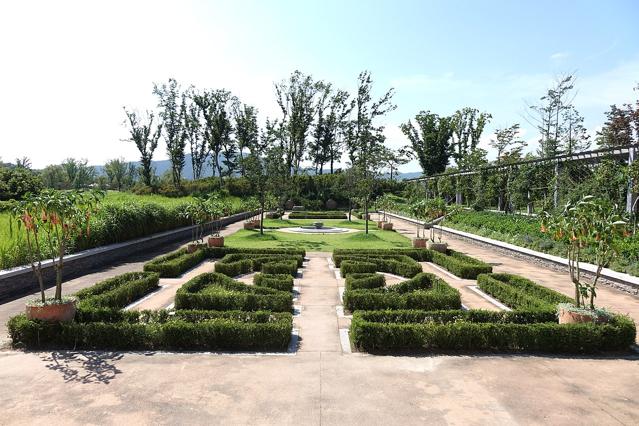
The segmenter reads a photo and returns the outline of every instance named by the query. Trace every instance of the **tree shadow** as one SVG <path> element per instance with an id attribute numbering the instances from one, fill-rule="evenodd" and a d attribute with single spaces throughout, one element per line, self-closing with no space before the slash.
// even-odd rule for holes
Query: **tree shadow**
<path id="1" fill-rule="evenodd" d="M 122 359 L 124 354 L 115 352 L 71 351 L 55 351 L 53 352 L 41 355 L 41 359 L 45 362 L 48 369 L 61 373 L 65 382 L 77 382 L 85 384 L 94 383 L 98 383 L 109 384 L 121 371 L 115 366 L 114 362 Z"/>

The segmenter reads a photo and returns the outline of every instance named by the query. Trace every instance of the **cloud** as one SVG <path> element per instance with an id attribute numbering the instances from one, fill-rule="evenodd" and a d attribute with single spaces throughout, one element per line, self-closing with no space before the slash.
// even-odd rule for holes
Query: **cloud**
<path id="1" fill-rule="evenodd" d="M 555 60 L 562 60 L 568 57 L 569 55 L 569 53 L 565 52 L 557 52 L 550 55 L 550 59 Z"/>

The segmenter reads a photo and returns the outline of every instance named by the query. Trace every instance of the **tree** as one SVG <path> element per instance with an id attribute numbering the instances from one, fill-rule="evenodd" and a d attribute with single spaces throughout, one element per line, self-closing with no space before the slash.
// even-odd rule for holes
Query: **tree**
<path id="1" fill-rule="evenodd" d="M 91 185 L 95 178 L 96 173 L 94 167 L 88 165 L 88 160 L 85 159 L 81 160 L 77 160 L 73 158 L 68 158 L 63 161 L 61 165 L 67 177 L 67 181 L 71 188 L 78 189 L 85 188 Z"/>
<path id="2" fill-rule="evenodd" d="M 121 191 L 125 183 L 127 176 L 129 172 L 129 164 L 125 162 L 123 158 L 118 158 L 107 161 L 104 166 L 104 170 L 108 178 L 111 187 Z"/>
<path id="3" fill-rule="evenodd" d="M 67 175 L 65 171 L 61 165 L 49 165 L 44 168 L 41 173 L 41 178 L 45 187 L 55 189 L 65 189 L 70 187 L 68 180 Z"/>
<path id="4" fill-rule="evenodd" d="M 497 163 L 499 164 L 502 160 L 513 157 L 517 158 L 520 157 L 522 151 L 526 144 L 527 143 L 519 138 L 520 125 L 518 123 L 509 127 L 497 129 L 495 132 L 495 139 L 491 139 L 490 144 L 497 152 Z"/>
<path id="5" fill-rule="evenodd" d="M 479 142 L 484 129 L 492 117 L 490 113 L 480 111 L 474 108 L 466 107 L 456 112 L 452 118 L 453 137 L 452 144 L 452 154 L 459 168 L 464 168 L 463 161 L 466 156 L 471 152 L 475 150 Z"/>
<path id="6" fill-rule="evenodd" d="M 266 208 L 275 207 L 271 204 L 275 203 L 274 191 L 282 188 L 278 184 L 279 180 L 283 175 L 286 176 L 287 171 L 282 160 L 284 154 L 282 148 L 277 146 L 272 147 L 260 153 L 250 154 L 244 159 L 245 171 L 254 191 L 257 195 L 260 206 L 260 234 L 263 235 L 263 226 L 264 212 Z"/>
<path id="7" fill-rule="evenodd" d="M 181 114 L 183 134 L 183 137 L 188 141 L 190 150 L 193 175 L 193 180 L 201 179 L 203 167 L 209 154 L 209 145 L 203 136 L 202 131 L 202 125 L 200 121 L 201 113 L 200 109 L 194 100 L 194 88 L 189 88 L 186 92 L 182 94 Z"/>
<path id="8" fill-rule="evenodd" d="M 396 176 L 399 166 L 407 163 L 409 160 L 409 153 L 403 148 L 396 150 L 391 149 L 386 147 L 382 147 L 381 156 L 380 160 L 384 168 L 388 168 L 390 176 L 390 180 L 394 180 L 394 172 Z"/>
<path id="9" fill-rule="evenodd" d="M 140 162 L 142 179 L 147 186 L 152 186 L 153 171 L 152 164 L 152 160 L 154 152 L 157 147 L 159 139 L 161 135 L 162 125 L 160 122 L 155 129 L 153 125 L 154 117 L 153 113 L 147 111 L 146 118 L 143 122 L 134 111 L 130 112 L 123 108 L 128 119 L 124 123 L 129 125 L 130 138 L 125 140 L 134 142 L 141 156 Z"/>
<path id="10" fill-rule="evenodd" d="M 319 83 L 320 95 L 316 107 L 316 112 L 317 118 L 313 133 L 314 138 L 310 145 L 310 151 L 309 158 L 315 165 L 316 174 L 323 174 L 324 167 L 325 163 L 330 165 L 330 173 L 334 174 L 334 165 L 341 157 L 341 150 L 343 143 L 343 138 L 345 133 L 346 121 L 351 111 L 351 106 L 348 101 L 349 95 L 346 91 L 340 90 L 333 93 L 330 84 Z"/>
<path id="11" fill-rule="evenodd" d="M 400 128 L 409 140 L 410 146 L 408 147 L 416 157 L 425 175 L 428 176 L 444 172 L 448 163 L 450 152 L 450 143 L 454 128 L 453 118 L 449 117 L 442 117 L 429 111 L 422 111 L 415 117 L 415 121 L 419 129 L 415 128 L 410 119 L 407 123 L 400 125 Z"/>
<path id="12" fill-rule="evenodd" d="M 22 199 L 27 193 L 36 193 L 40 192 L 43 186 L 41 178 L 32 170 L 18 166 L 9 168 L 10 167 L 0 166 L 0 201 L 15 199 Z"/>
<path id="13" fill-rule="evenodd" d="M 238 103 L 234 105 L 233 116 L 235 127 L 235 135 L 239 158 L 238 163 L 241 176 L 245 176 L 245 167 L 243 163 L 244 155 L 246 150 L 251 153 L 255 153 L 258 142 L 259 134 L 259 129 L 257 121 L 257 109 L 244 103 L 242 106 Z"/>
<path id="14" fill-rule="evenodd" d="M 15 163 L 16 167 L 19 168 L 27 169 L 31 169 L 32 164 L 30 159 L 26 156 L 21 157 L 23 158 L 16 158 Z"/>
<path id="15" fill-rule="evenodd" d="M 322 82 L 314 82 L 310 75 L 305 75 L 297 70 L 286 80 L 279 83 L 275 83 L 276 99 L 283 116 L 280 122 L 282 132 L 278 133 L 286 153 L 286 163 L 289 168 L 289 174 L 298 174 L 301 163 L 306 153 L 307 136 L 315 115 L 315 98 L 322 86 Z"/>
<path id="16" fill-rule="evenodd" d="M 373 82 L 369 71 L 364 71 L 359 74 L 357 93 L 351 104 L 355 115 L 348 128 L 346 142 L 348 149 L 351 166 L 359 177 L 357 184 L 360 193 L 364 201 L 364 216 L 368 218 L 368 206 L 375 182 L 375 175 L 379 170 L 384 139 L 383 131 L 384 127 L 376 124 L 376 120 L 396 108 L 392 101 L 393 89 L 388 90 L 383 96 L 374 101 L 371 95 Z M 368 235 L 368 223 L 366 219 L 365 231 Z"/>
<path id="17" fill-rule="evenodd" d="M 159 97 L 159 101 L 158 106 L 160 110 L 159 116 L 162 121 L 167 151 L 171 165 L 173 184 L 177 187 L 181 187 L 181 176 L 185 161 L 185 151 L 187 137 L 187 133 L 184 131 L 183 126 L 186 114 L 186 99 L 182 96 L 182 105 L 178 106 L 180 95 L 180 87 L 175 79 L 170 78 L 167 84 L 158 85 L 154 84 L 153 93 Z"/>
<path id="18" fill-rule="evenodd" d="M 624 104 L 621 108 L 611 104 L 610 110 L 605 113 L 607 119 L 601 131 L 597 132 L 597 144 L 602 147 L 607 147 L 624 146 L 639 143 L 639 98 L 634 105 L 630 104 Z M 639 92 L 639 84 L 634 90 Z"/>

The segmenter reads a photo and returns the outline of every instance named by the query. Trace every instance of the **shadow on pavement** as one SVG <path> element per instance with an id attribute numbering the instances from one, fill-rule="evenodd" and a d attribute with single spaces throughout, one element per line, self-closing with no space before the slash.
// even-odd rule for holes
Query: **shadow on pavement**
<path id="1" fill-rule="evenodd" d="M 48 369 L 61 373 L 65 382 L 77 382 L 85 384 L 92 383 L 98 383 L 109 384 L 121 371 L 115 366 L 114 362 L 123 358 L 123 354 L 114 352 L 86 352 L 64 351 L 58 351 L 49 353 L 42 354 L 41 359 L 45 362 Z"/>

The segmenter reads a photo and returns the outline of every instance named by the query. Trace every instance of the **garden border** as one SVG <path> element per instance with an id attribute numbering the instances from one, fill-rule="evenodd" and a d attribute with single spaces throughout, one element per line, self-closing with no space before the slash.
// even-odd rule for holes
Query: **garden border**
<path id="1" fill-rule="evenodd" d="M 82 251 L 65 256 L 64 280 L 71 279 L 85 274 L 94 269 L 127 257 L 138 252 L 148 250 L 161 245 L 182 241 L 188 241 L 191 237 L 191 232 L 194 226 L 187 226 L 127 241 L 107 245 Z M 29 294 L 38 290 L 39 286 L 30 265 L 25 265 L 6 270 L 0 270 L 0 304 Z M 245 219 L 254 216 L 257 212 L 242 212 L 223 218 L 218 221 L 209 222 L 206 226 L 217 226 L 216 222 L 220 222 L 219 226 L 225 226 Z M 55 273 L 51 259 L 42 262 L 42 269 L 45 286 L 50 287 L 55 284 Z"/>

